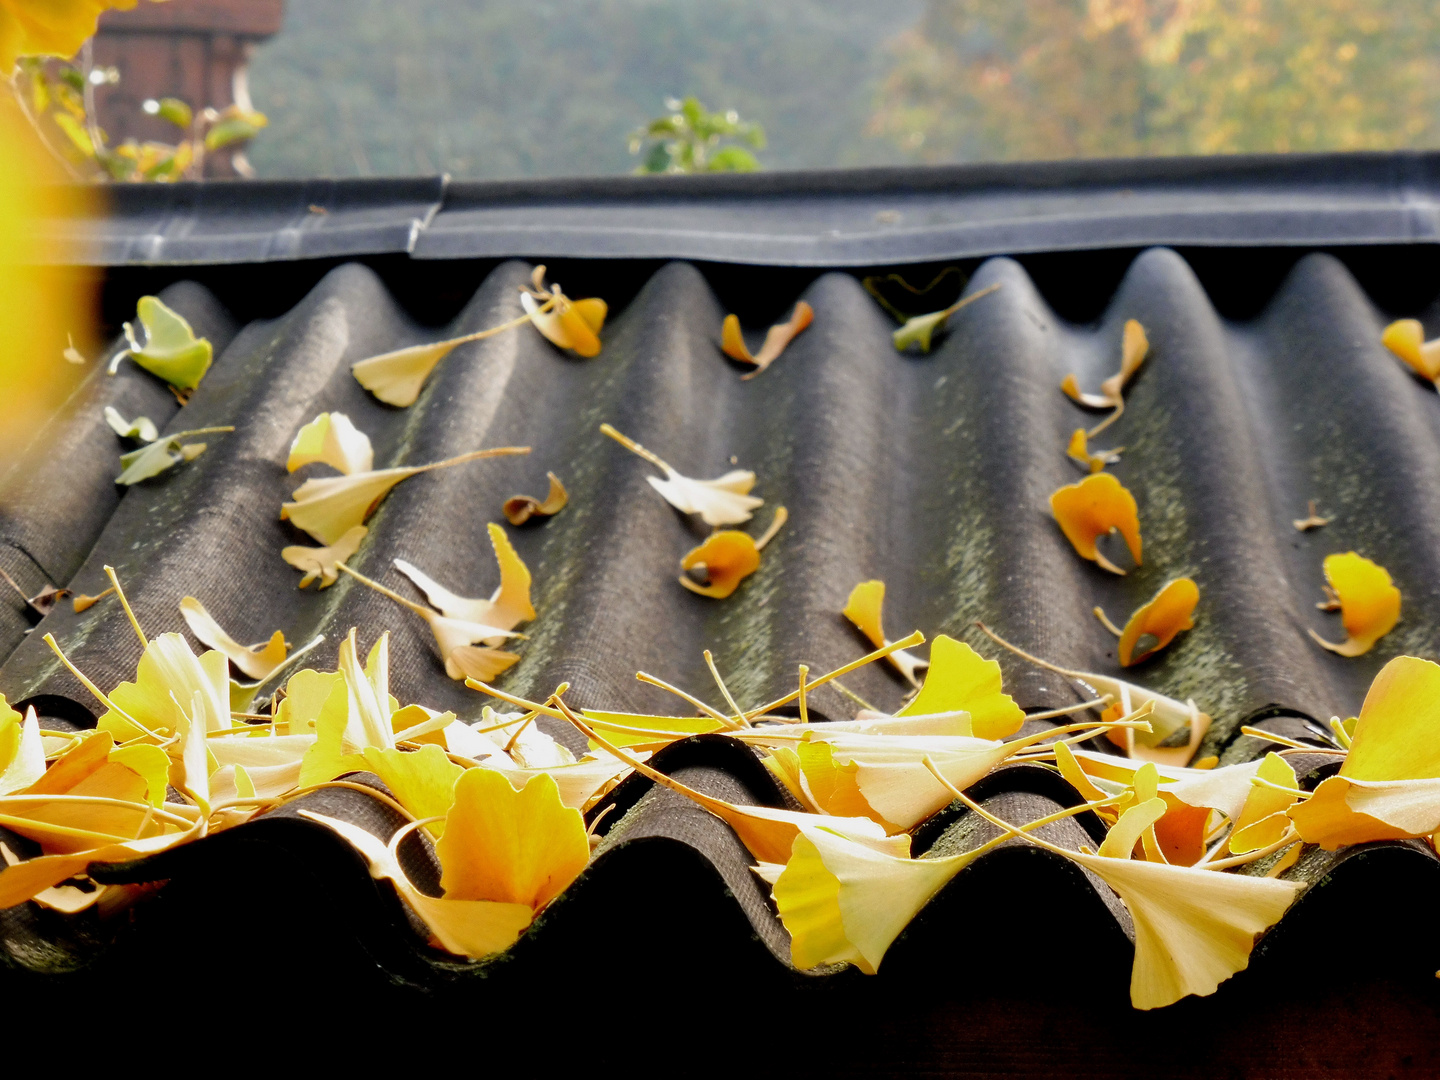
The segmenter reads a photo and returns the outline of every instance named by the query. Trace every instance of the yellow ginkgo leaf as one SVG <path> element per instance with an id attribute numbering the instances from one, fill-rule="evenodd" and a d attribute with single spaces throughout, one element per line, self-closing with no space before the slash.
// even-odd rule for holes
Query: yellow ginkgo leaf
<path id="1" fill-rule="evenodd" d="M 870 816 L 892 833 L 913 828 L 952 801 L 948 791 L 930 776 L 923 761 L 928 757 L 953 785 L 962 789 L 970 786 L 1016 751 L 1002 743 L 969 737 L 955 737 L 815 735 L 797 748 L 804 785 L 813 794 L 810 801 L 820 811 L 841 816 Z"/>
<path id="2" fill-rule="evenodd" d="M 1331 850 L 1341 845 L 1376 840 L 1433 835 L 1440 827 L 1440 665 L 1416 657 L 1402 656 L 1388 661 L 1373 681 L 1356 722 L 1350 748 L 1338 774 L 1323 781 L 1309 799 L 1290 807 L 1289 815 L 1303 839 Z"/>
<path id="3" fill-rule="evenodd" d="M 852 963 L 867 974 L 875 974 L 886 951 L 911 920 L 946 883 L 984 853 L 1009 839 L 1005 834 L 974 849 L 956 855 L 913 859 L 908 852 L 908 837 L 891 837 L 891 849 L 852 838 L 831 828 L 824 817 L 809 821 L 799 829 L 785 865 L 763 864 L 754 870 L 771 884 L 779 915 L 792 939 L 792 962 L 803 971 L 832 963 Z M 1025 832 L 1087 810 L 1084 804 L 1028 823 Z"/>
<path id="4" fill-rule="evenodd" d="M 84 739 L 60 757 L 31 786 L 10 795 L 31 797 L 0 806 L 0 826 L 38 842 L 46 854 L 75 854 L 118 842 L 132 841 L 164 830 L 151 812 L 164 802 L 171 762 L 165 752 L 156 746 L 116 747 L 108 732 L 99 732 Z M 53 801 L 39 801 L 35 796 L 63 796 Z"/>
<path id="5" fill-rule="evenodd" d="M 1387 325 L 1382 336 L 1382 344 L 1411 367 L 1415 374 L 1433 382 L 1440 377 L 1440 340 L 1425 342 L 1423 325 L 1416 319 L 1402 319 Z"/>
<path id="6" fill-rule="evenodd" d="M 754 366 L 754 370 L 743 376 L 745 380 L 751 379 L 768 368 L 781 354 L 791 341 L 809 326 L 813 320 L 814 310 L 806 301 L 798 301 L 789 319 L 770 328 L 758 353 L 752 355 L 744 341 L 737 315 L 730 314 L 725 317 L 722 327 L 722 352 L 731 358 Z"/>
<path id="7" fill-rule="evenodd" d="M 387 786 L 398 802 L 417 819 L 442 817 L 448 813 L 454 801 L 455 783 L 465 770 L 451 761 L 439 745 L 429 744 L 414 752 L 366 747 L 363 752 L 365 763 Z M 435 821 L 424 826 L 434 838 L 443 835 L 444 821 Z"/>
<path id="8" fill-rule="evenodd" d="M 520 660 L 517 655 L 489 646 L 481 647 L 477 643 L 499 641 L 518 636 L 515 632 L 504 628 L 447 617 L 406 598 L 343 564 L 339 568 L 376 591 L 400 604 L 425 620 L 430 626 L 447 673 L 454 680 L 473 678 L 485 683 Z"/>
<path id="9" fill-rule="evenodd" d="M 1091 451 L 1088 446 L 1088 435 L 1085 429 L 1077 428 L 1072 435 L 1067 447 L 1067 455 L 1082 465 L 1091 473 L 1098 473 L 1108 465 L 1117 463 L 1124 448 L 1120 447 L 1109 450 L 1101 450 Z"/>
<path id="10" fill-rule="evenodd" d="M 178 633 L 166 633 L 149 640 L 138 663 L 135 682 L 121 682 L 106 697 L 107 710 L 100 718 L 96 727 L 112 734 L 117 742 L 126 743 L 146 736 L 159 741 L 178 735 L 193 710 L 192 702 L 198 692 L 204 700 L 204 726 L 207 731 L 231 727 L 229 695 L 229 660 L 222 652 L 210 650 L 197 657 Z"/>
<path id="11" fill-rule="evenodd" d="M 1389 661 L 1374 678 L 1359 713 L 1340 775 L 1356 780 L 1379 781 L 1440 778 L 1440 665 L 1413 656 L 1400 656 Z"/>
<path id="12" fill-rule="evenodd" d="M 227 768 L 236 770 L 237 782 L 236 798 L 240 796 L 238 778 L 242 775 L 249 785 L 249 794 L 264 799 L 279 797 L 301 785 L 301 774 L 305 756 L 317 740 L 314 734 L 248 734 L 242 736 L 212 737 L 206 745 L 216 765 L 216 772 L 212 774 L 212 791 L 218 790 L 217 776 Z"/>
<path id="13" fill-rule="evenodd" d="M 1327 556 L 1323 562 L 1324 573 L 1330 588 L 1338 598 L 1347 640 L 1337 644 L 1322 639 L 1312 628 L 1309 635 L 1325 649 L 1346 657 L 1356 657 L 1368 652 L 1381 637 L 1390 632 L 1400 619 L 1401 595 L 1386 569 L 1352 551 Z"/>
<path id="14" fill-rule="evenodd" d="M 1231 854 L 1242 855 L 1274 844 L 1291 825 L 1285 813 L 1297 802 L 1297 796 L 1282 788 L 1294 790 L 1299 786 L 1293 767 L 1275 752 L 1266 754 L 1255 775 L 1274 786 L 1253 785 L 1239 816 L 1234 819 L 1232 832 L 1227 842 Z"/>
<path id="15" fill-rule="evenodd" d="M 1133 495 L 1111 474 L 1102 472 L 1092 475 L 1077 483 L 1060 488 L 1050 498 L 1051 509 L 1064 534 L 1081 557 L 1094 562 L 1110 572 L 1121 575 L 1125 572 L 1105 558 L 1096 547 L 1097 539 L 1114 531 L 1119 532 L 1137 566 L 1141 564 L 1142 549 L 1137 505 Z"/>
<path id="16" fill-rule="evenodd" d="M 396 705 L 388 690 L 388 632 L 381 634 L 372 653 L 371 663 L 362 668 L 358 656 L 357 632 L 353 627 L 338 649 L 338 678 L 316 678 L 309 687 L 303 720 L 314 724 L 315 742 L 304 754 L 300 775 L 301 787 L 324 783 L 344 773 L 367 768 L 362 752 L 368 747 L 384 750 L 395 746 L 394 730 L 391 720 Z M 292 734 L 302 714 L 293 711 L 286 716 Z"/>
<path id="17" fill-rule="evenodd" d="M 370 471 L 334 477 L 310 478 L 291 494 L 294 501 L 282 504 L 280 520 L 287 520 L 325 545 L 336 545 L 347 532 L 365 521 L 394 486 L 402 481 L 425 472 L 446 468 L 482 458 L 529 453 L 529 447 L 502 447 L 475 451 L 431 464 Z"/>
<path id="18" fill-rule="evenodd" d="M 1204 996 L 1213 993 L 1221 983 L 1246 967 L 1257 936 L 1278 922 L 1300 892 L 1299 883 L 1153 862 L 1068 852 L 1066 856 L 1095 873 L 1118 894 L 1131 914 L 1135 929 L 1135 957 L 1132 969 L 1131 1000 L 1134 1008 L 1146 1010 L 1166 1006 L 1188 995 Z"/>
<path id="19" fill-rule="evenodd" d="M 430 929 L 435 944 L 457 955 L 479 958 L 503 951 L 515 942 L 534 919 L 534 911 L 529 905 L 432 897 L 420 892 L 406 875 L 397 857 L 386 844 L 360 827 L 302 809 L 301 816 L 330 829 L 345 839 L 365 857 L 373 878 L 392 881 L 400 895 Z"/>
<path id="20" fill-rule="evenodd" d="M 46 768 L 46 757 L 43 739 L 33 707 L 28 708 L 24 716 L 9 706 L 0 694 L 0 797 L 24 789 L 42 778 Z"/>
<path id="21" fill-rule="evenodd" d="M 448 676 L 455 680 L 474 679 L 488 683 L 520 661 L 520 655 L 497 647 L 469 644 L 452 645 L 445 657 L 445 669 Z M 445 648 L 446 640 L 437 628 L 437 641 L 441 648 Z"/>
<path id="22" fill-rule="evenodd" d="M 1165 647 L 1181 632 L 1193 628 L 1193 613 L 1199 599 L 1199 588 L 1190 578 L 1178 578 L 1166 584 L 1154 598 L 1133 613 L 1121 633 L 1118 645 L 1118 656 L 1122 666 L 1130 666 L 1147 658 Z M 1134 651 L 1141 639 L 1147 635 L 1154 638 L 1154 643 L 1138 654 Z"/>
<path id="23" fill-rule="evenodd" d="M 1011 836 L 1023 836 L 1032 843 L 1089 869 L 1115 890 L 1131 914 L 1135 930 L 1135 956 L 1132 968 L 1131 1005 L 1145 1010 L 1169 1005 L 1188 995 L 1204 996 L 1214 992 L 1219 984 L 1246 967 L 1257 936 L 1278 921 L 1300 893 L 1300 883 L 1130 858 L 1130 851 L 1143 832 L 1165 811 L 1161 799 L 1150 800 L 1125 812 L 1127 827 L 1110 846 L 1117 856 L 1072 851 L 1030 835 L 991 814 L 957 791 L 957 795 L 970 809 Z"/>
<path id="24" fill-rule="evenodd" d="M 544 773 L 554 779 L 561 802 L 566 806 L 583 812 L 589 808 L 600 793 L 608 790 L 629 770 L 629 766 L 606 755 L 595 757 L 586 757 L 580 761 L 534 768 L 511 765 L 493 756 L 482 763 L 482 767 L 494 770 L 505 776 L 516 789 L 525 787 L 534 776 Z"/>
<path id="25" fill-rule="evenodd" d="M 211 365 L 213 354 L 212 346 L 208 339 L 196 337 L 188 321 L 154 296 L 142 296 L 137 303 L 137 318 L 145 332 L 146 340 L 143 346 L 137 341 L 133 326 L 128 322 L 122 325 L 130 347 L 117 354 L 109 365 L 109 374 L 115 374 L 121 361 L 128 356 L 141 366 L 183 392 L 196 388 Z"/>
<path id="26" fill-rule="evenodd" d="M 521 623 L 536 618 L 530 595 L 532 578 L 528 569 L 515 550 L 501 526 L 491 522 L 486 528 L 500 569 L 500 583 L 488 600 L 466 598 L 451 592 L 407 561 L 397 558 L 393 564 L 422 591 L 430 604 L 452 619 L 510 630 Z M 487 643 L 499 645 L 499 639 Z"/>
<path id="27" fill-rule="evenodd" d="M 559 479 L 553 472 L 548 472 L 549 490 L 544 502 L 527 495 L 517 495 L 506 500 L 502 507 L 502 512 L 512 525 L 521 526 L 533 518 L 553 516 L 568 504 L 568 493 Z"/>
<path id="28" fill-rule="evenodd" d="M 240 645 L 223 630 L 198 599 L 188 596 L 180 601 L 180 610 L 188 626 L 201 643 L 224 654 L 241 672 L 255 680 L 264 680 L 285 662 L 288 649 L 283 633 L 277 629 L 268 641 L 250 646 Z"/>
<path id="29" fill-rule="evenodd" d="M 521 290 L 521 301 L 527 315 L 540 333 L 554 344 L 588 358 L 599 354 L 601 346 L 598 336 L 608 311 L 606 303 L 598 298 L 573 300 L 565 295 L 558 284 L 544 285 L 545 266 L 537 265 L 532 274 L 532 286 Z"/>
<path id="30" fill-rule="evenodd" d="M 599 426 L 602 432 L 665 472 L 666 478 L 647 477 L 648 482 L 675 508 L 686 514 L 699 514 L 704 522 L 714 527 L 739 524 L 749 520 L 755 508 L 763 504 L 764 500 L 748 495 L 756 480 L 755 473 L 744 470 L 735 470 L 711 481 L 699 481 L 683 476 L 652 452 L 621 433 L 607 422 Z"/>
<path id="31" fill-rule="evenodd" d="M 771 525 L 759 539 L 753 539 L 748 534 L 735 530 L 714 531 L 703 543 L 686 554 L 681 561 L 681 573 L 678 580 L 685 588 L 697 594 L 718 599 L 726 598 L 733 594 L 743 579 L 756 571 L 760 564 L 760 553 L 787 520 L 788 514 L 784 507 L 778 507 Z M 706 584 L 699 584 L 687 574 L 693 570 L 705 572 Z"/>
<path id="32" fill-rule="evenodd" d="M 380 401 L 398 407 L 408 407 L 416 401 L 426 381 L 436 365 L 458 346 L 477 339 L 477 335 L 466 335 L 443 341 L 406 347 L 359 361 L 352 365 L 351 371 L 356 381 Z M 512 328 L 522 320 L 514 320 L 495 330 Z"/>
<path id="33" fill-rule="evenodd" d="M 762 862 L 784 864 L 789 857 L 794 841 L 802 826 L 818 823 L 858 842 L 871 844 L 878 850 L 908 854 L 909 836 L 889 837 L 881 825 L 867 817 L 843 817 L 821 816 L 768 807 L 736 804 L 704 794 L 652 768 L 629 751 L 617 748 L 557 698 L 561 714 L 595 744 L 654 782 L 688 798 L 729 825 L 754 856 Z"/>
<path id="34" fill-rule="evenodd" d="M 590 850 L 583 819 L 576 809 L 563 805 L 554 779 L 543 773 L 534 776 L 518 791 L 505 776 L 484 767 L 465 770 L 455 782 L 453 803 L 448 811 L 436 850 L 442 869 L 441 882 L 446 898 L 460 900 L 483 900 L 526 905 L 538 912 L 569 885 L 588 863 Z"/>
<path id="35" fill-rule="evenodd" d="M 659 741 L 675 741 L 695 735 L 727 730 L 726 725 L 720 721 L 709 717 L 677 717 L 611 712 L 583 709 L 583 714 L 592 727 L 603 735 L 613 744 L 621 747 L 648 746 Z"/>
<path id="36" fill-rule="evenodd" d="M 0 873 L 0 910 L 21 904 L 85 870 L 91 863 L 126 862 L 157 854 L 190 840 L 195 834 L 182 831 L 171 832 L 133 840 L 99 844 L 79 851 L 44 855 L 11 865 Z"/>
<path id="37" fill-rule="evenodd" d="M 791 938 L 791 959 L 796 967 L 804 971 L 828 964 L 850 962 L 867 974 L 875 974 L 888 948 L 925 904 L 965 866 L 974 860 L 974 854 L 915 860 L 907 855 L 886 853 L 850 839 L 818 823 L 799 832 L 783 869 L 772 885 L 779 915 Z"/>
<path id="38" fill-rule="evenodd" d="M 1088 433 L 1092 437 L 1119 418 L 1124 408 L 1123 389 L 1139 368 L 1148 354 L 1149 344 L 1144 328 L 1137 320 L 1131 319 L 1124 324 L 1122 334 L 1120 371 L 1102 382 L 1100 394 L 1083 393 L 1074 374 L 1067 375 L 1062 383 L 1062 390 L 1078 404 L 1091 409 L 1113 409 L 1112 415 Z"/>
<path id="39" fill-rule="evenodd" d="M 339 672 L 319 672 L 309 668 L 294 673 L 287 681 L 274 716 L 275 731 L 286 734 L 298 735 L 315 733 L 317 719 L 337 685 L 343 686 L 343 675 Z"/>
<path id="40" fill-rule="evenodd" d="M 1252 780 L 1260 764 L 1253 762 L 1209 770 L 1165 766 L 1162 774 L 1153 762 L 1144 763 L 1089 751 L 1073 751 L 1059 743 L 1054 746 L 1057 766 L 1068 781 L 1087 799 L 1096 800 L 1129 792 L 1131 799 L 1096 811 L 1104 820 L 1112 823 L 1131 802 L 1141 802 L 1157 797 L 1165 802 L 1165 815 L 1154 823 L 1145 839 L 1148 858 L 1153 844 L 1161 857 L 1154 860 L 1189 866 L 1204 857 L 1212 831 L 1213 809 L 1233 819 L 1240 813 L 1248 796 L 1254 791 Z"/>
<path id="41" fill-rule="evenodd" d="M 416 401 L 426 381 L 436 365 L 458 346 L 495 336 L 532 320 L 528 311 L 524 314 L 494 327 L 442 341 L 406 347 L 362 360 L 351 366 L 352 374 L 360 385 L 382 402 L 399 407 L 408 407 Z M 547 312 L 553 305 L 552 301 L 542 305 Z"/>
<path id="42" fill-rule="evenodd" d="M 1211 724 L 1211 717 L 1199 709 L 1192 700 L 1182 702 L 1138 685 L 1106 675 L 1063 668 L 1026 652 L 1002 638 L 983 624 L 977 624 L 982 631 L 998 644 L 1034 664 L 1082 682 L 1096 693 L 1110 695 L 1113 703 L 1101 717 L 1106 720 L 1117 719 L 1149 704 L 1153 710 L 1147 717 L 1152 729 L 1149 733 L 1125 727 L 1110 731 L 1106 736 L 1130 756 L 1152 761 L 1163 766 L 1184 766 L 1190 761 Z M 1177 747 L 1160 745 L 1187 728 L 1189 733 L 1188 745 Z"/>
<path id="43" fill-rule="evenodd" d="M 885 585 L 883 581 L 872 580 L 857 584 L 852 590 L 841 613 L 878 649 L 890 644 L 883 631 L 883 608 Z M 920 686 L 917 671 L 929 666 L 930 662 L 904 650 L 895 650 L 885 657 L 913 686 Z M 924 711 L 946 711 L 938 709 L 928 709 Z"/>
<path id="44" fill-rule="evenodd" d="M 980 739 L 1002 739 L 1017 732 L 1024 722 L 1024 713 L 1009 696 L 1002 692 L 1002 675 L 998 663 L 983 658 L 968 645 L 942 634 L 932 641 L 928 671 L 924 683 L 916 697 L 896 715 L 903 717 L 964 711 L 970 715 L 971 734 Z"/>
<path id="45" fill-rule="evenodd" d="M 353 705 L 344 680 L 341 676 L 330 687 L 329 692 L 317 711 L 307 719 L 314 733 L 302 755 L 298 781 L 299 786 L 306 787 L 328 782 L 344 774 L 368 769 L 363 757 L 364 745 L 346 737 Z"/>
<path id="46" fill-rule="evenodd" d="M 312 547 L 301 545 L 290 545 L 281 550 L 283 560 L 304 574 L 297 587 L 304 588 L 318 578 L 320 589 L 327 588 L 338 580 L 340 566 L 355 554 L 368 531 L 364 525 L 356 525 L 347 530 L 336 542 L 328 546 Z"/>
<path id="47" fill-rule="evenodd" d="M 300 429 L 293 441 L 286 464 L 287 471 L 292 472 L 305 465 L 316 462 L 322 462 L 347 475 L 372 471 L 373 451 L 369 437 L 357 429 L 346 414 L 338 412 L 325 412 Z"/>
<path id="48" fill-rule="evenodd" d="M 867 735 L 827 731 L 828 725 L 811 725 L 796 748 L 800 777 L 807 801 L 819 811 L 845 816 L 867 816 L 885 826 L 889 832 L 909 830 L 950 803 L 949 786 L 963 790 L 973 785 L 1015 754 L 1066 731 L 1091 726 L 1086 724 L 1034 733 L 1008 742 L 967 736 Z M 749 743 L 789 736 L 784 729 L 771 735 L 762 730 L 742 737 Z M 1128 722 L 1143 720 L 1141 716 L 1124 718 Z"/>
<path id="49" fill-rule="evenodd" d="M 1113 859 L 1130 859 L 1143 834 L 1165 815 L 1167 808 L 1163 799 L 1151 796 L 1124 811 L 1109 830 L 1097 853 L 1103 857 Z M 1154 770 L 1153 764 L 1148 764 L 1145 769 Z"/>

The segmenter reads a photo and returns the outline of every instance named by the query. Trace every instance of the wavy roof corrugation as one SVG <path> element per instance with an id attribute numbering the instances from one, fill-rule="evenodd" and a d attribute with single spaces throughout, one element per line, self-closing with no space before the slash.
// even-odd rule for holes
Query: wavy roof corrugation
<path id="1" fill-rule="evenodd" d="M 299 481 L 282 466 L 294 431 L 322 410 L 343 410 L 374 439 L 377 466 L 423 463 L 484 446 L 533 445 L 531 456 L 483 461 L 405 481 L 384 501 L 353 567 L 405 590 L 390 561 L 403 556 L 464 595 L 485 595 L 497 582 L 484 527 L 516 491 L 542 493 L 547 469 L 565 480 L 572 502 L 554 519 L 508 532 L 534 574 L 537 617 L 505 688 L 538 696 L 567 679 L 576 704 L 650 711 L 670 709 L 668 696 L 633 679 L 639 668 L 705 694 L 707 646 L 745 705 L 793 688 L 797 662 L 826 671 L 869 649 L 838 612 L 856 581 L 884 578 L 889 632 L 953 633 L 996 655 L 970 628 L 976 618 L 1045 657 L 1081 669 L 1116 673 L 1113 641 L 1090 614 L 1097 603 L 1119 620 L 1176 574 L 1192 575 L 1203 590 L 1196 627 L 1134 677 L 1177 697 L 1193 697 L 1217 719 L 1202 751 L 1252 757 L 1259 744 L 1236 736 L 1240 723 L 1269 715 L 1303 735 L 1303 719 L 1353 714 L 1372 675 L 1391 654 L 1432 652 L 1436 617 L 1440 402 L 1379 346 L 1384 317 L 1337 259 L 1304 256 L 1258 316 L 1241 323 L 1221 318 L 1181 256 L 1158 248 L 1137 257 L 1100 319 L 1080 326 L 1060 318 L 1016 261 L 986 261 L 967 288 L 1002 287 L 963 311 L 930 356 L 898 355 L 890 343 L 892 324 L 849 274 L 824 274 L 803 291 L 816 323 L 762 376 L 745 382 L 717 350 L 722 308 L 700 269 L 666 264 L 611 321 L 598 359 L 566 357 L 527 328 L 455 350 L 407 411 L 379 405 L 349 375 L 352 361 L 440 334 L 412 322 L 372 271 L 355 264 L 334 269 L 287 315 L 236 332 L 187 406 L 163 417 L 162 431 L 234 423 L 198 460 L 116 496 L 107 489 L 118 451 L 92 417 L 112 386 L 131 408 L 164 406 L 169 395 L 134 375 L 93 381 L 72 421 L 88 449 L 67 459 L 66 498 L 31 488 L 5 519 L 22 529 L 41 519 L 72 546 L 44 567 L 55 584 L 98 593 L 113 564 L 148 632 L 184 631 L 178 599 L 197 595 L 238 640 L 259 640 L 280 627 L 295 644 L 325 633 L 313 664 L 326 666 L 351 625 L 367 641 L 390 628 L 392 689 L 399 698 L 476 716 L 484 699 L 446 678 L 423 622 L 346 577 L 326 592 L 301 591 L 278 549 L 305 539 L 277 519 L 279 506 Z M 704 813 L 636 777 L 617 790 L 602 856 L 493 972 L 556 964 L 598 916 L 661 897 L 710 912 L 737 960 L 774 976 L 786 972 L 787 939 L 734 834 Z M 1081 475 L 1062 452 L 1071 430 L 1092 420 L 1058 391 L 1068 371 L 1090 387 L 1115 369 L 1125 319 L 1144 323 L 1152 349 L 1109 436 L 1128 449 L 1114 472 L 1136 493 L 1145 542 L 1144 566 L 1118 579 L 1077 558 L 1048 515 L 1048 494 Z M 757 527 L 782 503 L 791 515 L 757 573 L 723 603 L 691 595 L 675 583 L 679 557 L 703 535 L 648 488 L 651 468 L 598 434 L 608 420 L 689 475 L 714 476 L 738 463 L 759 472 Z M 1033 868 L 1025 881 L 1086 919 L 1103 951 L 1123 948 L 1128 921 L 1111 893 L 1049 856 L 1006 846 L 960 875 L 902 939 L 887 969 L 921 970 L 943 934 L 942 913 L 1011 888 L 994 866 Z M 1405 598 L 1404 621 L 1370 656 L 1348 661 L 1320 651 L 1305 628 L 1339 638 L 1338 619 L 1317 612 L 1323 555 L 1353 547 L 1390 569 Z M 41 624 L 102 687 L 132 676 L 140 645 L 113 604 L 76 614 L 63 604 Z M 253 843 L 295 853 L 336 847 L 288 809 L 112 878 L 183 878 Z M 711 737 L 675 746 L 658 760 L 693 783 L 739 801 L 783 803 L 784 795 L 747 751 Z M 12 702 L 35 698 L 56 721 L 87 723 L 93 703 L 32 632 L 0 667 L 0 688 Z M 392 904 L 357 899 L 370 953 L 398 979 L 464 983 L 473 969 L 428 955 Z M 1052 775 L 1031 767 L 1002 770 L 980 792 L 1008 815 L 1029 820 L 1076 800 Z M 498 267 L 445 333 L 473 330 L 514 316 L 528 264 Z M 1077 701 L 1072 683 L 1001 653 L 1007 688 L 1029 710 Z M 12 958 L 81 955 L 17 908 L 2 920 Z M 222 343 L 229 333 L 219 303 L 194 286 L 171 296 Z M 963 814 L 927 825 L 924 842 L 966 848 L 990 835 Z M 846 681 L 883 708 L 898 705 L 904 685 L 878 664 Z M 343 791 L 305 798 L 384 833 L 384 811 Z M 375 896 L 353 858 L 331 853 L 344 892 Z M 1334 523 L 1302 535 L 1289 524 L 1313 497 Z M 811 709 L 832 719 L 850 712 L 848 700 L 822 688 Z M 1318 880 L 1347 859 L 1313 858 L 1295 871 Z M 1378 848 L 1428 868 L 1434 860 L 1415 845 Z M 1057 839 L 1084 842 L 1084 819 L 1055 826 Z M 86 525 L 109 516 L 82 565 Z"/>

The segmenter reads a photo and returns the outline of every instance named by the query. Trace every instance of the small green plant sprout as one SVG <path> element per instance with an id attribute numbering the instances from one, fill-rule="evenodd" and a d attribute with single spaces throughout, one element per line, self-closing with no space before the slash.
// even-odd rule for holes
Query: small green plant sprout
<path id="1" fill-rule="evenodd" d="M 630 153 L 644 156 L 635 170 L 637 174 L 756 171 L 763 168 L 747 145 L 757 150 L 766 146 L 764 130 L 760 124 L 742 120 L 736 110 L 710 113 L 694 96 L 682 99 L 666 99 L 667 114 L 654 119 L 630 136 Z"/>

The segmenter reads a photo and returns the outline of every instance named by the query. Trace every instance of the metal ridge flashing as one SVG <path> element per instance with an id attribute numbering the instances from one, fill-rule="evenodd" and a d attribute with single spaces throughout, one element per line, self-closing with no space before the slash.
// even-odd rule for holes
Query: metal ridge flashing
<path id="1" fill-rule="evenodd" d="M 1326 246 L 1440 241 L 1440 153 L 1428 151 L 1118 159 L 677 176 L 631 176 L 452 182 L 446 177 L 184 182 L 170 185 L 116 185 L 105 216 L 55 223 L 52 231 L 84 246 L 88 265 L 219 264 L 402 253 L 426 260 L 511 257 L 675 258 L 758 264 L 827 267 L 915 263 L 1007 253 L 1170 246 Z"/>
<path id="2" fill-rule="evenodd" d="M 380 180 L 217 180 L 148 185 L 119 184 L 105 188 L 107 211 L 95 217 L 52 221 L 44 228 L 69 251 L 80 251 L 79 263 L 98 266 L 254 263 L 409 252 L 442 203 L 449 177 L 440 176 Z"/>

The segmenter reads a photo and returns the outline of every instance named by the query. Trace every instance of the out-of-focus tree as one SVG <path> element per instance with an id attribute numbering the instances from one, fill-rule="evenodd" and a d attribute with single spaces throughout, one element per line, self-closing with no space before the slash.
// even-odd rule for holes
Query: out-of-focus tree
<path id="1" fill-rule="evenodd" d="M 632 133 L 630 140 L 630 154 L 645 153 L 636 173 L 749 172 L 762 168 L 753 153 L 738 141 L 760 150 L 765 146 L 764 129 L 760 124 L 742 120 L 736 110 L 712 113 L 692 95 L 682 99 L 669 98 L 665 102 L 667 113 L 650 121 L 646 126 Z"/>
<path id="2" fill-rule="evenodd" d="M 207 107 L 196 113 L 188 104 L 173 97 L 143 103 L 146 111 L 174 124 L 179 136 L 174 144 L 130 140 L 113 147 L 96 119 L 94 87 L 120 80 L 116 68 L 98 68 L 92 63 L 91 42 L 101 14 L 106 10 L 135 8 L 137 0 L 0 0 L 0 75 L 7 77 L 15 106 L 28 119 L 40 141 L 76 179 L 99 179 L 163 181 L 200 176 L 205 154 L 253 137 L 268 121 L 262 113 L 233 105 L 222 111 Z"/>
<path id="3" fill-rule="evenodd" d="M 12 83 L 18 104 L 24 109 L 47 146 L 81 179 L 161 182 L 202 177 L 205 154 L 253 137 L 268 122 L 264 114 L 233 104 L 222 110 L 207 108 L 195 112 L 186 102 L 170 97 L 143 102 L 144 111 L 167 121 L 176 128 L 176 142 L 128 140 L 113 146 L 97 119 L 93 90 L 99 84 L 119 81 L 119 71 L 94 67 L 88 41 L 81 51 L 81 62 L 74 64 L 43 57 L 20 57 Z"/>
<path id="4" fill-rule="evenodd" d="M 1440 6 L 1436 0 L 1025 0 L 931 0 L 925 18 L 895 42 L 895 65 L 882 86 L 870 130 L 888 136 L 921 161 L 1416 147 L 1440 145 Z"/>

